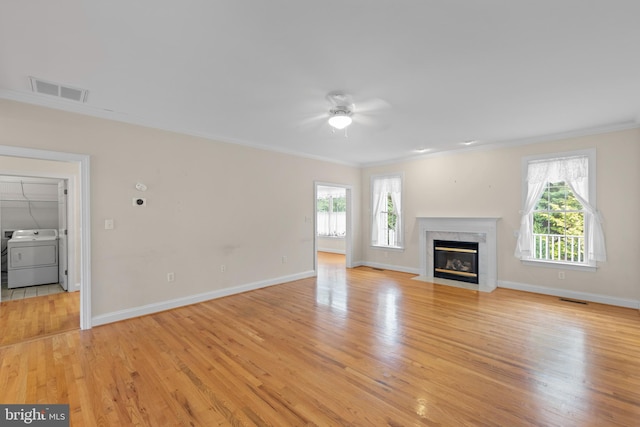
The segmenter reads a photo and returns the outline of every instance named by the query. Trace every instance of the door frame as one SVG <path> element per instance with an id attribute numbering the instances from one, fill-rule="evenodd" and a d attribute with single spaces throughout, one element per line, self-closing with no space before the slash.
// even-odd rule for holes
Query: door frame
<path id="1" fill-rule="evenodd" d="M 70 197 L 69 193 L 70 187 L 69 179 L 63 179 L 58 182 L 58 225 L 59 247 L 65 250 L 59 250 L 58 256 L 59 264 L 59 280 L 60 284 L 65 291 L 69 291 L 70 272 L 75 274 L 75 268 L 72 272 L 69 266 L 69 253 L 72 253 L 69 243 L 69 230 L 70 216 L 76 212 L 69 212 L 68 208 Z M 75 233 L 75 225 L 71 231 L 71 233 Z M 73 252 L 75 255 L 75 246 Z M 72 216 L 72 220 L 75 218 Z"/>
<path id="2" fill-rule="evenodd" d="M 317 215 L 317 206 L 318 186 L 324 186 L 342 188 L 346 189 L 346 225 L 345 248 L 345 260 L 346 268 L 353 268 L 353 220 L 352 197 L 352 185 L 341 184 L 319 181 L 314 181 L 314 193 L 313 226 L 314 271 L 317 276 L 318 268 L 318 260 Z"/>
<path id="3" fill-rule="evenodd" d="M 39 177 L 52 177 L 68 180 L 70 197 L 75 197 L 75 193 L 79 195 L 78 204 L 80 208 L 78 221 L 79 229 L 73 231 L 79 233 L 80 241 L 80 278 L 75 278 L 75 257 L 69 257 L 68 262 L 69 270 L 73 275 L 73 285 L 79 280 L 80 302 L 80 329 L 90 329 L 92 325 L 91 310 L 91 258 L 90 181 L 90 155 L 51 151 L 0 145 L 0 156 L 75 163 L 79 166 L 79 182 L 75 182 L 77 177 L 63 174 L 45 173 L 37 171 L 14 171 L 5 175 L 21 175 Z M 75 235 L 73 239 L 69 238 L 69 246 L 74 245 L 74 252 L 78 250 L 75 246 Z"/>

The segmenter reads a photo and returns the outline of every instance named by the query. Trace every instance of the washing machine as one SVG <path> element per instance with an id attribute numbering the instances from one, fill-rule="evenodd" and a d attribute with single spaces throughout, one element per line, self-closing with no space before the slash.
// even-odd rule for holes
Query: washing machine
<path id="1" fill-rule="evenodd" d="M 58 272 L 58 233 L 56 229 L 35 229 L 31 230 L 14 230 L 12 237 L 7 243 L 7 268 L 8 288 L 14 288 L 44 284 L 58 283 L 59 279 Z"/>

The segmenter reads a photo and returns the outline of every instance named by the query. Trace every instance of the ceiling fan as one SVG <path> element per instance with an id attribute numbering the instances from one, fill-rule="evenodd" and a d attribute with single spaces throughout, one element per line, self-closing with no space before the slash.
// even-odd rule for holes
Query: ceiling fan
<path id="1" fill-rule="evenodd" d="M 330 126 L 336 129 L 341 130 L 345 128 L 351 124 L 353 120 L 352 118 L 354 106 L 350 96 L 342 92 L 334 91 L 327 94 L 327 99 L 333 106 L 329 111 L 329 117 L 328 122 Z"/>
<path id="2" fill-rule="evenodd" d="M 352 96 L 342 91 L 331 91 L 325 97 L 328 102 L 328 113 L 320 114 L 312 118 L 308 122 L 327 122 L 333 130 L 344 130 L 353 123 L 362 124 L 370 126 L 380 125 L 380 120 L 375 120 L 372 116 L 383 111 L 390 107 L 389 103 L 379 98 L 355 103 Z"/>

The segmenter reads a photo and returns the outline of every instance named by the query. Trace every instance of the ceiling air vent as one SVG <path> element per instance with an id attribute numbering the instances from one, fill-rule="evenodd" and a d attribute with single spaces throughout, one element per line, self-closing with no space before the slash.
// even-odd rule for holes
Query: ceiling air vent
<path id="1" fill-rule="evenodd" d="M 78 102 L 86 102 L 88 94 L 88 90 L 82 89 L 42 80 L 34 77 L 30 77 L 31 85 L 33 92 L 57 97 Z"/>

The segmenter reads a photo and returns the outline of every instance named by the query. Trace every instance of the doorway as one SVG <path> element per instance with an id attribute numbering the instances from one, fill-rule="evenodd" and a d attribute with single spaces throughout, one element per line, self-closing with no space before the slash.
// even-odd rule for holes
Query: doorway
<path id="1" fill-rule="evenodd" d="M 315 253 L 314 264 L 316 274 L 318 270 L 318 252 L 344 256 L 334 256 L 335 259 L 344 259 L 344 263 L 347 268 L 352 268 L 352 213 L 351 186 L 332 183 L 316 182 L 314 189 L 314 242 Z"/>
<path id="2" fill-rule="evenodd" d="M 69 256 L 65 259 L 67 266 L 66 285 L 70 291 L 80 291 L 73 293 L 79 302 L 79 319 L 75 321 L 82 330 L 91 328 L 90 285 L 90 237 L 89 188 L 89 156 L 80 154 L 47 151 L 7 146 L 0 146 L 0 175 L 5 175 L 29 177 L 37 179 L 56 179 L 67 183 L 68 203 L 68 213 L 65 217 L 69 222 L 64 226 L 68 231 L 64 243 L 67 249 L 62 251 Z"/>

